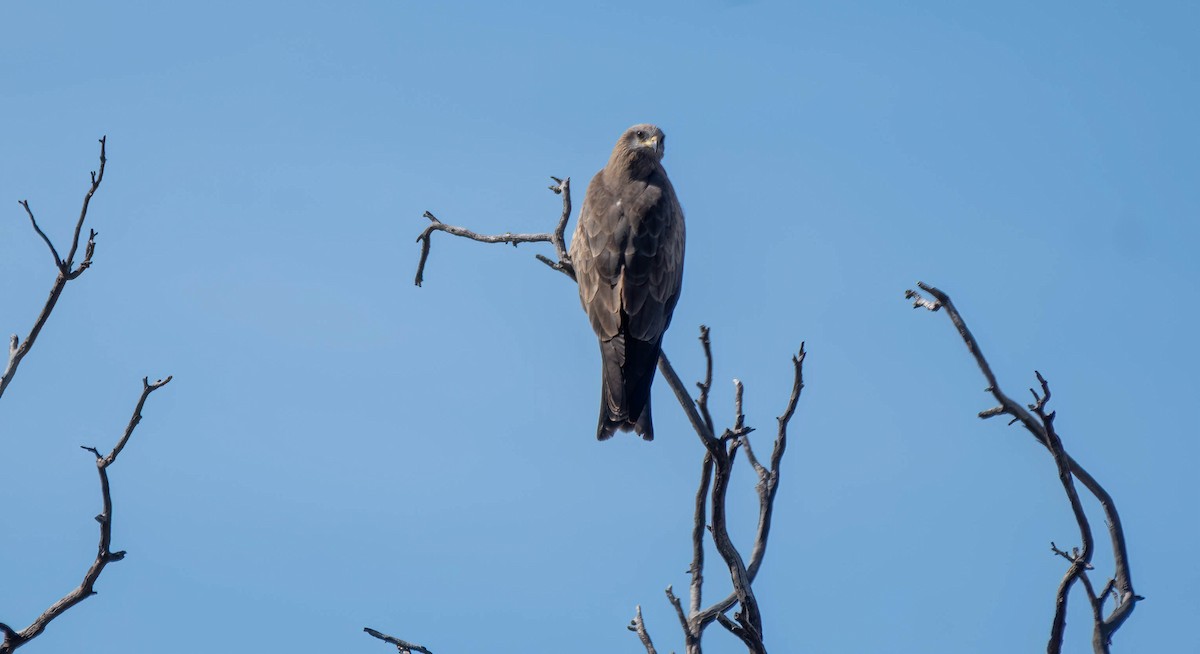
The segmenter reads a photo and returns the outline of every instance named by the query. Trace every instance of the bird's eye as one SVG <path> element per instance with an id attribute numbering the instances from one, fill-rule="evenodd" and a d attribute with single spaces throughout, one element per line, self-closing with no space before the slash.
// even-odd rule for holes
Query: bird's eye
<path id="1" fill-rule="evenodd" d="M 644 140 L 645 138 L 645 132 L 640 130 L 636 132 L 636 137 L 640 140 Z"/>

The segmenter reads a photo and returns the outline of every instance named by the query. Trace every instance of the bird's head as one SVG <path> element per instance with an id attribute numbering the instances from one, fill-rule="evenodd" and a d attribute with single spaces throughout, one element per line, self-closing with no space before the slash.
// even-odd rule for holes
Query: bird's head
<path id="1" fill-rule="evenodd" d="M 661 129 L 651 124 L 638 124 L 627 129 L 618 140 L 609 162 L 610 174 L 640 178 L 650 173 L 663 158 L 665 151 L 665 136 Z"/>
<path id="2" fill-rule="evenodd" d="M 622 136 L 619 145 L 623 145 L 626 150 L 639 156 L 648 156 L 657 161 L 661 161 L 665 152 L 665 134 L 657 126 L 650 124 L 639 124 L 628 128 Z"/>

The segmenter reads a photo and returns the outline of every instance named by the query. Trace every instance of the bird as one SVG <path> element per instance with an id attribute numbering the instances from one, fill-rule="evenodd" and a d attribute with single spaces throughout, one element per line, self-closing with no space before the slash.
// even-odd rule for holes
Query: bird
<path id="1" fill-rule="evenodd" d="M 664 131 L 651 124 L 637 124 L 625 130 L 616 143 L 606 165 L 590 181 L 568 252 L 576 275 L 581 303 L 599 340 L 602 363 L 601 403 L 596 439 L 609 440 L 616 431 L 633 431 L 648 441 L 653 440 L 650 394 L 662 341 L 681 293 L 685 247 L 684 213 L 662 163 L 665 150 Z"/>

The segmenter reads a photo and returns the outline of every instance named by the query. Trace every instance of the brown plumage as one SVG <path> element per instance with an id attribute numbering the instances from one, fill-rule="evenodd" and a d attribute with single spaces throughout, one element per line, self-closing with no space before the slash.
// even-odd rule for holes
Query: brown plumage
<path id="1" fill-rule="evenodd" d="M 654 125 L 642 124 L 628 128 L 616 143 L 607 165 L 590 182 L 570 248 L 583 306 L 598 337 L 602 358 L 602 393 L 597 439 L 609 439 L 616 430 L 635 431 L 648 441 L 653 439 L 650 393 L 663 335 L 669 325 L 681 288 L 685 240 L 684 215 L 662 164 L 665 135 Z"/>

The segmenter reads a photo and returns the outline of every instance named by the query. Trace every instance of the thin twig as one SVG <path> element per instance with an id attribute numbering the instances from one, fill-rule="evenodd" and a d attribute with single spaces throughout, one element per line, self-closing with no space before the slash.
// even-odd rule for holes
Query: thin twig
<path id="1" fill-rule="evenodd" d="M 77 222 L 74 231 L 71 247 L 67 256 L 63 263 L 67 269 L 71 269 L 78 247 L 82 228 L 86 219 L 90 201 L 103 180 L 106 164 L 106 135 L 100 139 L 100 164 L 98 172 L 94 171 L 91 174 L 91 186 L 85 195 Z M 90 266 L 90 252 L 88 252 L 80 269 Z"/>
<path id="2" fill-rule="evenodd" d="M 61 268 L 63 263 L 55 247 L 49 238 L 38 225 L 36 220 L 27 200 L 18 201 L 24 208 L 36 233 L 40 236 L 51 252 L 54 262 L 56 268 Z"/>
<path id="3" fill-rule="evenodd" d="M 99 172 L 91 172 L 91 184 L 84 198 L 67 259 L 61 260 L 52 242 L 39 227 L 27 201 L 19 201 L 25 209 L 36 232 L 48 246 L 55 260 L 57 275 L 48 297 L 33 326 L 22 342 L 16 334 L 10 336 L 9 356 L 4 370 L 0 377 L 0 397 L 2 397 L 22 361 L 32 348 L 58 301 L 68 281 L 76 279 L 90 267 L 95 248 L 95 231 L 90 229 L 90 236 L 85 249 L 85 258 L 76 268 L 72 269 L 73 260 L 79 245 L 80 234 L 87 214 L 91 199 L 102 182 L 106 163 L 106 137 L 101 137 L 100 142 L 100 161 Z"/>
<path id="4" fill-rule="evenodd" d="M 94 589 L 95 584 L 108 563 L 122 560 L 127 553 L 123 551 L 111 551 L 113 509 L 107 469 L 113 464 L 142 418 L 141 411 L 149 395 L 171 381 L 172 376 L 149 384 L 148 378 L 143 378 L 143 389 L 132 416 L 118 444 L 106 455 L 102 455 L 96 447 L 80 446 L 94 455 L 100 480 L 102 500 L 102 512 L 95 517 L 100 526 L 99 542 L 97 555 L 79 586 L 48 608 L 27 627 L 18 632 L 0 623 L 0 632 L 5 637 L 0 644 L 0 654 L 9 654 L 41 634 L 50 622 L 74 606 L 96 593 Z"/>

